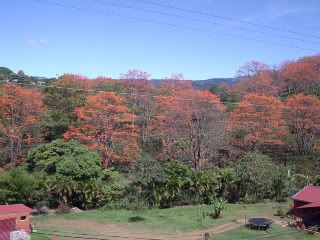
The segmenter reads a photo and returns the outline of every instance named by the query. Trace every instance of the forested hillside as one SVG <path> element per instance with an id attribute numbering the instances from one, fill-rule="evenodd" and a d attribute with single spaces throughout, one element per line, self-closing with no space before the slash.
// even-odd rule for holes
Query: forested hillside
<path id="1" fill-rule="evenodd" d="M 143 207 L 167 207 L 186 204 L 211 203 L 222 197 L 230 202 L 257 202 L 267 199 L 283 201 L 306 184 L 320 184 L 320 55 L 285 62 L 276 67 L 271 67 L 263 63 L 255 61 L 244 64 L 237 73 L 237 82 L 232 79 L 211 85 L 210 90 L 202 90 L 180 74 L 172 75 L 154 85 L 149 73 L 136 70 L 121 74 L 119 81 L 102 76 L 92 80 L 80 75 L 66 74 L 53 80 L 43 79 L 42 84 L 21 72 L 17 74 L 1 67 L 0 104 L 0 164 L 2 168 L 0 180 L 0 204 L 11 203 L 24 203 L 30 206 L 77 206 L 83 208 L 106 206 L 118 208 Z"/>

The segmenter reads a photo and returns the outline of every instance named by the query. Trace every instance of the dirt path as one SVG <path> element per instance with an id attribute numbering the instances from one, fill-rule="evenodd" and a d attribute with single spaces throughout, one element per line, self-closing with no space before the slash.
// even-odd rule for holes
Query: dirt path
<path id="1" fill-rule="evenodd" d="M 152 231 L 145 229 L 136 229 L 132 227 L 114 224 L 100 224 L 96 222 L 92 221 L 85 221 L 63 220 L 54 219 L 43 222 L 38 222 L 37 225 L 39 232 L 46 232 L 57 236 L 61 235 L 68 236 L 80 236 L 91 238 L 97 237 L 98 238 L 106 238 L 112 240 L 114 239 L 123 240 L 127 239 L 146 240 L 198 240 L 203 239 L 204 232 L 207 232 L 211 235 L 221 233 L 235 229 L 241 226 L 244 222 L 244 220 L 237 222 L 230 222 L 211 228 L 204 230 L 198 230 L 190 232 L 185 233 L 167 234 L 163 234 Z"/>
<path id="2" fill-rule="evenodd" d="M 287 225 L 287 222 L 279 220 L 274 220 L 273 218 L 273 223 L 281 226 L 282 227 L 287 227 L 288 223 Z"/>
<path id="3" fill-rule="evenodd" d="M 38 222 L 37 225 L 39 232 L 46 232 L 57 236 L 62 235 L 71 237 L 74 236 L 81 236 L 91 238 L 114 240 L 124 240 L 128 239 L 137 240 L 202 240 L 205 232 L 209 233 L 210 235 L 221 234 L 221 233 L 233 230 L 241 226 L 245 223 L 244 219 L 237 221 L 228 222 L 224 224 L 204 230 L 200 230 L 170 234 L 165 234 L 147 229 L 135 228 L 134 225 L 104 224 L 98 223 L 94 221 L 71 220 L 51 219 L 44 222 Z M 286 227 L 286 222 L 273 219 L 274 223 L 283 227 Z"/>
<path id="4" fill-rule="evenodd" d="M 199 230 L 186 233 L 177 234 L 169 237 L 168 239 L 172 240 L 176 239 L 191 240 L 202 240 L 203 238 L 204 233 L 208 233 L 211 235 L 219 234 L 221 233 L 235 229 L 241 226 L 244 222 L 244 220 L 242 220 L 238 222 L 230 222 L 211 228 L 204 230 Z"/>

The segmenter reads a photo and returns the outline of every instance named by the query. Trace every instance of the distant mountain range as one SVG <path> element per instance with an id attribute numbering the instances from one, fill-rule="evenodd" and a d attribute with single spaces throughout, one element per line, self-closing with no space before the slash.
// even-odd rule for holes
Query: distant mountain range
<path id="1" fill-rule="evenodd" d="M 233 84 L 237 81 L 237 78 L 210 78 L 212 79 L 202 80 L 192 80 L 192 83 L 193 89 L 203 90 L 208 89 L 210 89 L 212 85 L 228 84 L 232 85 Z M 159 79 L 152 79 L 152 80 L 156 86 L 159 86 L 163 80 Z"/>
<path id="2" fill-rule="evenodd" d="M 0 81 L 13 82 L 24 82 L 34 84 L 38 84 L 45 85 L 50 80 L 56 80 L 52 78 L 51 79 L 43 77 L 30 76 L 26 75 L 23 71 L 19 71 L 18 73 L 15 73 L 11 70 L 5 67 L 0 67 Z M 212 79 L 202 80 L 193 80 L 192 83 L 193 89 L 203 90 L 208 89 L 210 89 L 212 85 L 228 84 L 232 85 L 238 80 L 235 78 L 210 78 Z M 161 82 L 165 80 L 162 79 L 152 79 L 151 81 L 157 86 L 161 85 Z"/>

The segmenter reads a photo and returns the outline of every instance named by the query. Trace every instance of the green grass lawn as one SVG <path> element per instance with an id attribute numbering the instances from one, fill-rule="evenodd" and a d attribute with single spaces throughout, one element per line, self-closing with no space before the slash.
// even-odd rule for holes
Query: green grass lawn
<path id="1" fill-rule="evenodd" d="M 189 231 L 205 229 L 211 227 L 217 226 L 235 219 L 243 219 L 245 218 L 263 216 L 272 218 L 275 211 L 278 206 L 288 207 L 288 204 L 270 203 L 268 204 L 250 204 L 246 205 L 236 204 L 228 204 L 227 209 L 222 212 L 222 218 L 217 219 L 213 219 L 208 216 L 202 219 L 203 213 L 208 213 L 212 212 L 212 207 L 204 205 L 205 206 L 180 207 L 165 209 L 152 209 L 138 214 L 127 210 L 92 210 L 81 213 L 76 213 L 52 216 L 38 217 L 33 218 L 34 222 L 44 221 L 48 219 L 87 220 L 91 220 L 100 223 L 105 224 L 112 223 L 128 225 L 135 225 L 135 227 L 140 227 L 158 230 L 165 230 L 166 232 Z M 138 222 L 130 222 L 129 219 L 136 216 L 140 216 L 145 220 Z"/>
<path id="2" fill-rule="evenodd" d="M 82 213 L 74 213 L 59 215 L 34 217 L 33 221 L 36 225 L 41 222 L 41 228 L 38 228 L 39 232 L 47 230 L 83 233 L 90 233 L 90 228 L 79 228 L 75 222 L 74 227 L 68 228 L 62 225 L 54 226 L 46 225 L 46 221 L 51 220 L 62 220 L 85 221 L 94 222 L 102 224 L 117 224 L 128 229 L 147 230 L 152 231 L 159 235 L 168 233 L 169 234 L 180 232 L 188 232 L 196 230 L 204 230 L 209 228 L 218 226 L 236 219 L 241 219 L 253 217 L 266 217 L 274 220 L 289 221 L 289 219 L 281 219 L 273 215 L 279 206 L 285 210 L 289 207 L 288 203 L 281 204 L 277 203 L 260 203 L 258 204 L 250 204 L 246 205 L 236 204 L 228 204 L 227 209 L 222 212 L 222 217 L 218 219 L 213 219 L 209 216 L 203 217 L 203 213 L 209 213 L 213 210 L 211 206 L 199 206 L 179 207 L 167 209 L 151 209 L 141 213 L 135 213 L 131 211 L 123 210 L 107 210 L 99 209 L 86 211 Z M 233 230 L 216 235 L 212 239 L 219 240 L 226 240 L 257 239 L 292 240 L 296 239 L 303 240 L 312 240 L 320 238 L 290 228 L 284 228 L 276 224 L 272 224 L 270 231 L 266 232 L 262 231 L 250 230 L 243 226 Z M 32 239 L 39 240 L 47 240 L 52 238 L 38 233 L 32 235 Z M 130 222 L 129 219 L 138 216 L 144 220 L 137 222 Z"/>
<path id="3" fill-rule="evenodd" d="M 35 234 L 31 234 L 31 239 L 34 240 L 49 240 L 52 238 L 47 237 L 49 236 L 43 235 L 42 235 L 34 233 Z"/>
<path id="4" fill-rule="evenodd" d="M 288 228 L 284 228 L 280 226 L 273 224 L 268 232 L 256 230 L 251 230 L 247 228 L 244 226 L 238 229 L 232 230 L 215 236 L 211 239 L 218 240 L 254 240 L 262 240 L 266 239 L 279 240 L 297 240 L 295 239 L 304 240 L 315 240 L 320 239 L 312 235 L 310 235 L 304 232 L 299 231 L 295 229 Z"/>

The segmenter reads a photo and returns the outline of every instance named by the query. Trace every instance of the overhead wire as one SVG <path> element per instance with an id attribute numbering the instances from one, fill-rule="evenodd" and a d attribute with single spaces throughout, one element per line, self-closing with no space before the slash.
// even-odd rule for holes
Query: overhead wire
<path id="1" fill-rule="evenodd" d="M 318 52 L 319 50 L 320 49 L 316 49 L 287 44 L 271 41 L 254 38 L 233 34 L 232 33 L 220 32 L 212 31 L 208 29 L 205 29 L 193 27 L 182 25 L 154 20 L 124 15 L 108 12 L 100 10 L 85 8 L 72 5 L 63 4 L 44 0 L 30 0 L 41 4 L 44 4 L 56 6 L 63 8 L 67 8 L 76 10 L 84 12 L 88 12 L 98 14 L 108 15 L 113 16 L 129 19 L 142 22 L 146 22 L 163 25 L 179 28 L 195 31 L 202 32 L 211 33 L 211 34 L 228 36 L 228 37 L 241 39 L 253 41 L 262 43 L 275 45 L 285 47 L 299 49 L 301 50 L 314 51 Z"/>
<path id="2" fill-rule="evenodd" d="M 188 17 L 183 16 L 164 12 L 149 9 L 130 6 L 122 4 L 104 1 L 102 0 L 88 0 L 90 1 L 99 3 L 107 5 L 125 8 L 129 9 L 133 9 L 139 11 L 154 13 L 162 15 L 169 16 L 191 21 L 198 22 L 206 23 L 215 25 L 227 27 L 241 30 L 251 32 L 267 35 L 275 37 L 283 38 L 288 39 L 315 44 L 320 45 L 320 42 L 317 42 L 309 40 L 283 35 L 278 34 L 270 33 L 263 31 L 253 29 L 239 26 L 235 26 L 222 23 L 216 22 L 200 19 Z"/>
<path id="3" fill-rule="evenodd" d="M 263 28 L 265 28 L 278 31 L 285 32 L 298 35 L 306 36 L 311 38 L 320 39 L 320 36 L 313 35 L 311 34 L 303 33 L 278 27 L 268 25 L 260 24 L 235 18 L 222 16 L 209 13 L 180 7 L 177 7 L 172 5 L 162 4 L 157 2 L 153 2 L 146 0 L 132 0 L 135 1 L 145 3 L 150 5 L 154 5 L 166 8 L 182 11 L 195 14 L 211 17 L 235 22 L 242 23 L 246 24 Z"/>

